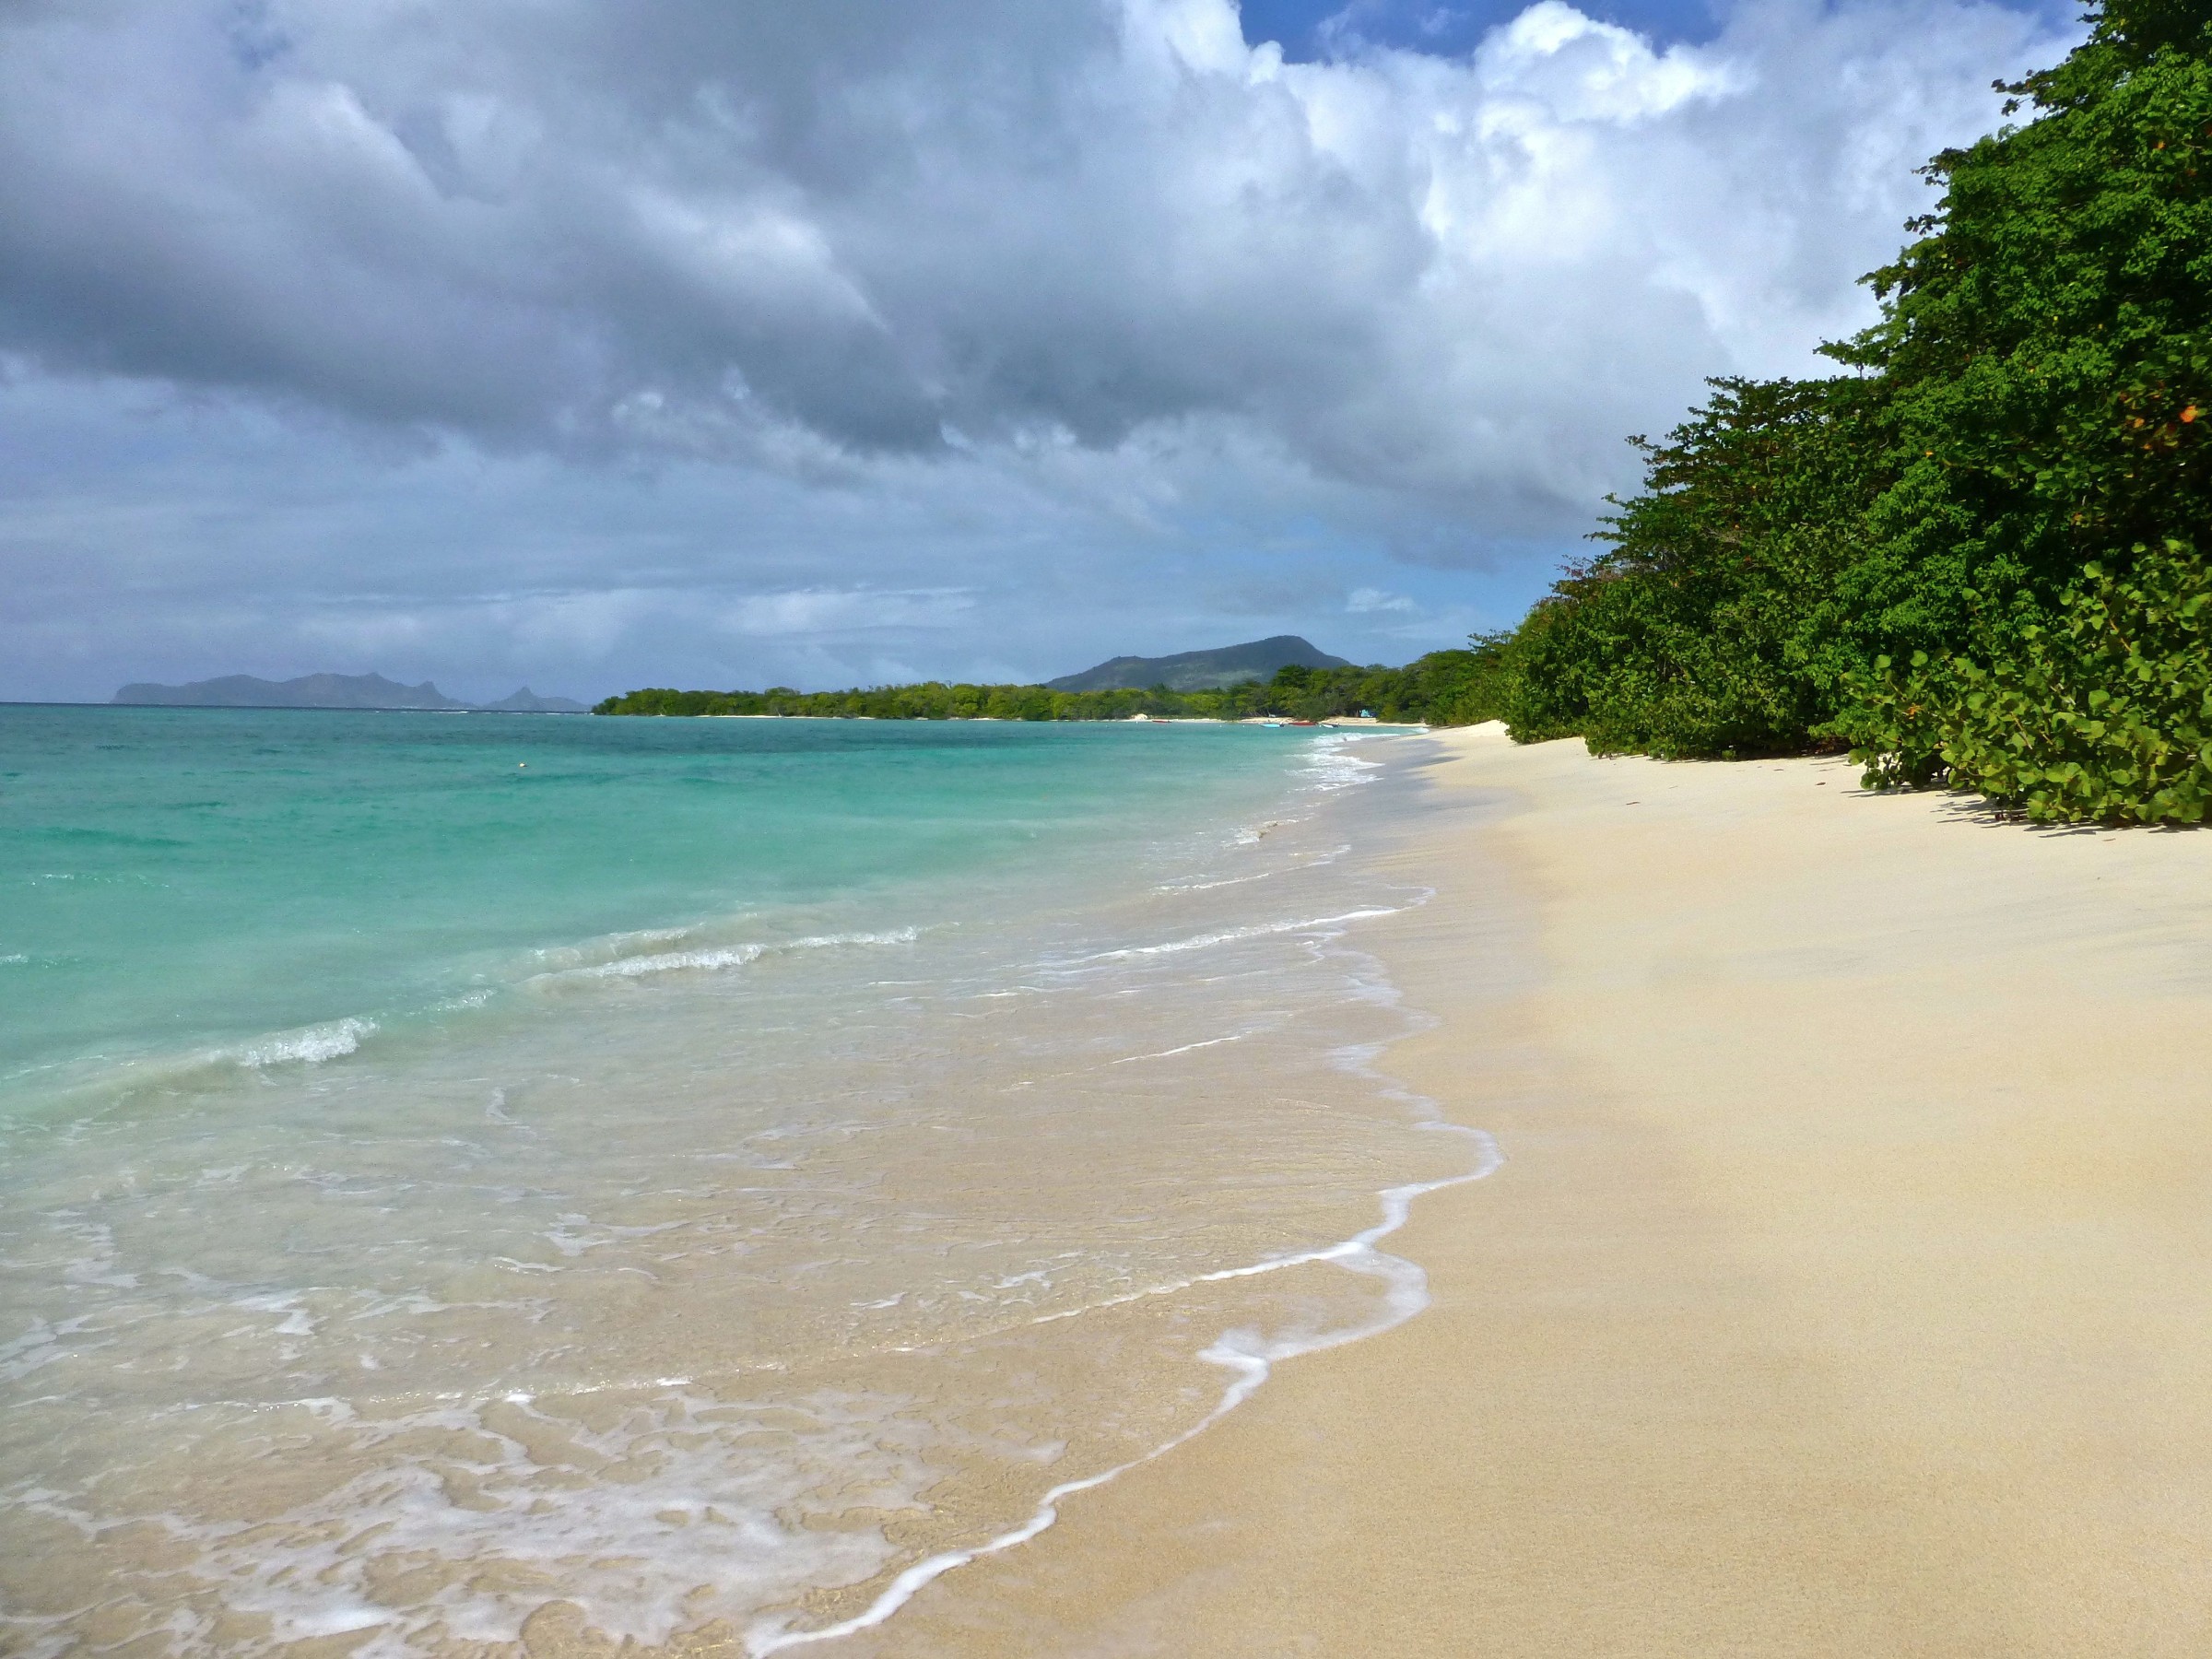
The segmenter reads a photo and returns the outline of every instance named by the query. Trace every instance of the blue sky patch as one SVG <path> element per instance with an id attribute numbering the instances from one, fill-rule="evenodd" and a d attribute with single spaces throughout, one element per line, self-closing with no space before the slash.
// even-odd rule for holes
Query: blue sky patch
<path id="1" fill-rule="evenodd" d="M 1485 33 L 1521 14 L 1532 0 L 1242 0 L 1243 32 L 1248 42 L 1277 41 L 1290 61 L 1326 59 L 1361 42 L 1452 56 L 1471 52 Z M 1712 40 L 1734 7 L 1724 0 L 1582 0 L 1577 8 L 1592 18 L 1633 29 L 1663 45 Z M 1994 0 L 2006 9 L 2061 22 L 2079 7 L 2039 0 Z"/>

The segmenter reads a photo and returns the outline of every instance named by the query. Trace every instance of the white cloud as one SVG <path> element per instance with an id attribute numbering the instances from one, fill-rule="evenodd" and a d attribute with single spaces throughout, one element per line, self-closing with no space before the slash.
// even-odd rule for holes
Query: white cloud
<path id="1" fill-rule="evenodd" d="M 1406 595 L 1394 594 L 1375 587 L 1363 587 L 1353 590 L 1347 597 L 1345 611 L 1354 615 L 1371 615 L 1387 612 L 1412 612 L 1418 608 L 1415 602 Z"/>
<path id="2" fill-rule="evenodd" d="M 971 595 L 955 590 L 893 592 L 863 589 L 843 591 L 810 589 L 740 596 L 726 606 L 719 619 L 722 629 L 740 636 L 810 636 L 894 629 L 940 629 L 965 617 L 975 606 Z"/>

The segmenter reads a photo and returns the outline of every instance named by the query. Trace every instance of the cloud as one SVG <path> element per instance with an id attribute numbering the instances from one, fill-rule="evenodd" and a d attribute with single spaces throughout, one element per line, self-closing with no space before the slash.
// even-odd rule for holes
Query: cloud
<path id="1" fill-rule="evenodd" d="M 1418 608 L 1415 602 L 1406 595 L 1391 594 L 1375 587 L 1361 587 L 1354 590 L 1347 596 L 1345 610 L 1353 615 L 1371 615 L 1385 612 L 1412 612 Z"/>
<path id="2" fill-rule="evenodd" d="M 974 608 L 971 596 L 958 591 L 888 592 L 863 589 L 841 591 L 807 589 L 747 595 L 733 604 L 719 620 L 725 631 L 741 636 L 814 636 L 945 627 Z"/>
<path id="3" fill-rule="evenodd" d="M 1665 47 L 1547 0 L 1452 58 L 1359 44 L 1310 64 L 1246 44 L 1229 0 L 530 0 L 437 6 L 423 0 L 25 0 L 0 11 L 0 337 L 25 398 L 213 398 L 229 422 L 271 421 L 327 480 L 381 441 L 384 466 L 465 451 L 489 468 L 553 467 L 571 493 L 638 514 L 573 552 L 480 547 L 458 561 L 424 554 L 456 521 L 399 535 L 349 528 L 347 611 L 459 604 L 552 650 L 618 639 L 640 611 L 593 594 L 712 591 L 716 617 L 798 615 L 818 601 L 823 633 L 848 628 L 828 595 L 898 595 L 919 633 L 987 629 L 993 586 L 967 567 L 1020 543 L 1021 517 L 1102 552 L 1300 544 L 1463 570 L 1579 534 L 1604 493 L 1633 480 L 1623 435 L 1669 425 L 1708 373 L 1805 370 L 1812 344 L 1868 318 L 1855 276 L 1886 257 L 1925 195 L 1912 168 L 1994 119 L 1988 82 L 2064 50 L 2032 17 L 1959 0 L 1744 0 L 1713 40 Z M 109 425 L 89 492 L 0 514 L 8 547 L 90 546 L 95 560 L 147 562 L 115 513 L 174 512 L 194 485 L 144 472 L 143 442 Z M 784 533 L 653 535 L 640 476 L 784 516 Z M 268 527 L 196 545 L 162 580 L 262 603 L 233 586 Z M 305 557 L 271 574 L 294 611 L 336 603 L 331 572 Z M 535 584 L 593 622 L 562 628 L 497 607 Z M 234 513 L 295 512 L 288 485 L 246 477 Z M 884 547 L 868 516 L 924 532 L 935 562 Z M 1043 553 L 1024 592 L 1038 603 L 1078 579 Z"/>

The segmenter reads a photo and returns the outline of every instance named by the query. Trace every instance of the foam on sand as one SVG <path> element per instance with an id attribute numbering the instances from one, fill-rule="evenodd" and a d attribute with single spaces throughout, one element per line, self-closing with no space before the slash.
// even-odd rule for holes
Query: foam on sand
<path id="1" fill-rule="evenodd" d="M 1096 1474 L 1054 1485 L 1025 1522 L 973 1547 L 942 1552 L 902 1570 L 861 1614 L 815 1630 L 793 1630 L 773 1620 L 756 1624 L 746 1637 L 748 1659 L 844 1637 L 886 1622 L 934 1581 L 976 1561 L 1032 1541 L 1056 1523 L 1065 1500 L 1101 1488 L 1195 1440 L 1251 1398 L 1281 1362 L 1382 1334 L 1416 1316 L 1429 1305 L 1428 1277 L 1419 1265 L 1376 1250 L 1376 1244 L 1404 1226 L 1416 1198 L 1430 1193 L 1484 1179 L 1502 1166 L 1503 1155 L 1487 1131 L 1443 1122 L 1428 1101 L 1429 1116 L 1424 1127 L 1467 1137 L 1477 1150 L 1474 1166 L 1460 1175 L 1390 1188 L 1381 1195 L 1382 1220 L 1338 1244 L 1196 1276 L 1182 1284 L 1158 1287 L 1145 1294 L 1170 1295 L 1195 1285 L 1252 1278 L 1306 1265 L 1327 1264 L 1382 1279 L 1387 1288 L 1382 1308 L 1373 1318 L 1350 1326 L 1271 1337 L 1246 1326 L 1226 1331 L 1198 1356 L 1231 1374 L 1215 1406 L 1199 1421 L 1138 1456 Z"/>

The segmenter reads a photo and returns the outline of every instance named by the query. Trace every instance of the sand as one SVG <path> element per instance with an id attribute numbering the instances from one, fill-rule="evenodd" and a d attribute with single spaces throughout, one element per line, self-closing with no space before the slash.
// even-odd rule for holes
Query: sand
<path id="1" fill-rule="evenodd" d="M 1865 795 L 1840 760 L 1702 765 L 1590 759 L 1577 742 L 1515 748 L 1488 728 L 1436 737 L 1431 792 L 1396 858 L 1437 900 L 1368 936 L 1409 999 L 1440 1023 L 1390 1052 L 1391 1071 L 1498 1137 L 1509 1162 L 1488 1181 L 1428 1197 L 1393 1247 L 1429 1268 L 1435 1305 L 1386 1336 L 1288 1362 L 1252 1402 L 1195 1442 L 1071 1502 L 1041 1538 L 940 1579 L 886 1628 L 818 1651 L 916 1656 L 1658 1655 L 2202 1655 L 2212 1649 L 2212 833 L 2053 832 L 1994 824 L 1945 797 Z"/>

